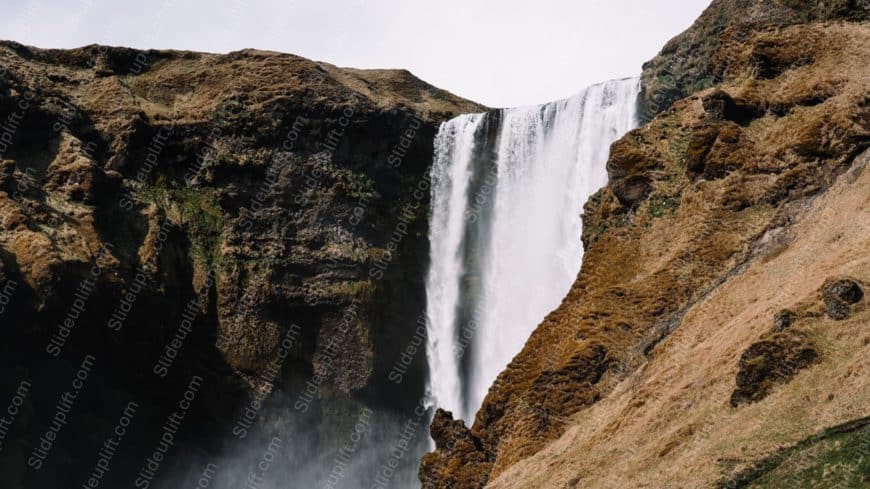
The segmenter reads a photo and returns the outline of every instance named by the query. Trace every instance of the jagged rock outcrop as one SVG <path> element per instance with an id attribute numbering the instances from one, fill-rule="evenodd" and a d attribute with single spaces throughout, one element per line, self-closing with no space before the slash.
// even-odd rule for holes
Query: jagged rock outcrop
<path id="1" fill-rule="evenodd" d="M 432 487 L 453 487 L 471 483 L 481 487 L 486 484 L 489 476 L 488 466 L 492 463 L 482 448 L 480 439 L 471 433 L 462 420 L 455 420 L 450 412 L 440 409 L 436 409 L 431 426 L 431 434 L 436 446 L 436 451 L 431 454 L 428 464 L 442 464 L 450 468 L 444 473 L 421 471 L 420 475 L 423 486 Z"/>
<path id="2" fill-rule="evenodd" d="M 242 406 L 277 389 L 312 417 L 308 426 L 345 426 L 347 415 L 363 406 L 390 413 L 410 412 L 422 394 L 425 357 L 403 364 L 404 382 L 398 386 L 386 377 L 415 333 L 414 323 L 423 309 L 429 169 L 437 123 L 456 114 L 484 109 L 429 85 L 405 71 L 345 69 L 284 54 L 247 50 L 224 55 L 90 46 L 72 50 L 42 50 L 4 41 L 0 46 L 0 163 L 0 290 L 4 290 L 0 385 L 9 393 L 25 378 L 34 385 L 0 455 L 5 487 L 59 487 L 59 480 L 83 480 L 90 472 L 99 446 L 126 403 L 135 399 L 142 406 L 103 486 L 129 485 L 160 435 L 160 427 L 196 374 L 205 380 L 177 442 L 181 453 L 208 453 L 233 427 Z M 96 357 L 95 366 L 44 469 L 25 472 L 31 449 L 53 415 L 58 395 L 67 389 L 85 354 Z M 313 437 L 305 450 L 318 448 Z"/>
<path id="3" fill-rule="evenodd" d="M 837 322 L 846 304 L 858 295 L 838 277 L 848 276 L 854 284 L 870 281 L 868 212 L 870 145 L 870 33 L 863 2 L 715 1 L 698 22 L 645 67 L 645 105 L 656 118 L 614 144 L 607 167 L 610 183 L 587 202 L 583 213 L 585 257 L 578 279 L 560 306 L 543 320 L 524 347 L 493 384 L 470 429 L 456 428 L 449 416 L 436 417 L 431 430 L 441 436 L 436 452 L 425 455 L 420 472 L 425 488 L 490 488 L 713 487 L 717 480 L 767 455 L 782 443 L 794 443 L 825 427 L 868 416 L 867 326 L 870 316 L 865 300 L 849 304 L 849 316 Z M 671 60 L 678 73 L 675 89 L 664 87 L 661 66 Z M 772 317 L 785 308 L 794 310 L 776 321 L 781 331 L 770 333 Z"/>

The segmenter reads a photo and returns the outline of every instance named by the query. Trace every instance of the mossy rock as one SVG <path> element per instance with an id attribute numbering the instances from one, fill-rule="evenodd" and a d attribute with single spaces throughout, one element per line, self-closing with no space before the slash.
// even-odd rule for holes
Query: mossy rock
<path id="1" fill-rule="evenodd" d="M 217 193 L 214 189 L 204 188 L 150 186 L 137 191 L 136 198 L 142 202 L 152 203 L 163 209 L 168 217 L 185 232 L 191 244 L 191 256 L 197 260 L 211 264 L 217 261 L 218 249 L 222 227 L 222 215 L 218 199 Z"/>

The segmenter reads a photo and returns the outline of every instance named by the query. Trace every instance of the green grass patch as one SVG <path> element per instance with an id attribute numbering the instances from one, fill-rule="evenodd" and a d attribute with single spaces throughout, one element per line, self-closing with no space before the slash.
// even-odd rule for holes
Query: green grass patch
<path id="1" fill-rule="evenodd" d="M 664 196 L 660 195 L 654 195 L 650 197 L 647 211 L 649 216 L 654 219 L 659 218 L 667 214 L 671 215 L 671 214 L 675 213 L 680 204 L 680 195 L 674 195 Z"/>
<path id="2" fill-rule="evenodd" d="M 183 229 L 191 244 L 190 252 L 193 258 L 211 265 L 217 262 L 218 250 L 222 228 L 222 215 L 215 189 L 201 188 L 177 187 L 173 188 L 152 186 L 141 189 L 137 194 L 137 198 L 141 201 L 155 204 L 165 212 L 169 218 Z"/>
<path id="3" fill-rule="evenodd" d="M 668 148 L 671 154 L 680 165 L 684 165 L 689 142 L 689 135 L 685 133 L 681 133 L 670 138 L 668 142 Z"/>
<path id="4" fill-rule="evenodd" d="M 825 489 L 848 488 L 870 488 L 870 416 L 827 429 L 773 455 L 757 463 L 752 467 L 739 473 L 728 480 L 720 481 L 718 488 L 723 489 Z"/>
<path id="5" fill-rule="evenodd" d="M 370 201 L 379 197 L 375 187 L 375 183 L 366 173 L 356 172 L 341 168 L 330 168 L 329 171 L 331 176 L 337 181 L 338 185 L 350 198 L 359 200 Z"/>

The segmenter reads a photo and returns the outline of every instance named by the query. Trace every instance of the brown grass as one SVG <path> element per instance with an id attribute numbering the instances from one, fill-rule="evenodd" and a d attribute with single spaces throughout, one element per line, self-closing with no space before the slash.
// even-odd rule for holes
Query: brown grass
<path id="1" fill-rule="evenodd" d="M 582 487 L 710 487 L 726 470 L 739 468 L 785 444 L 791 444 L 828 426 L 867 415 L 870 404 L 870 348 L 865 327 L 870 321 L 870 311 L 865 300 L 847 321 L 837 322 L 821 315 L 802 320 L 821 348 L 820 364 L 798 374 L 792 382 L 774 388 L 770 397 L 756 404 L 736 409 L 727 406 L 740 353 L 769 329 L 775 311 L 814 297 L 827 277 L 851 274 L 870 278 L 870 173 L 866 170 L 852 183 L 846 176 L 823 197 L 817 200 L 793 232 L 797 237 L 788 249 L 772 260 L 753 263 L 746 272 L 731 279 L 689 310 L 679 329 L 660 345 L 654 357 L 634 374 L 622 381 L 606 399 L 574 417 L 573 426 L 558 440 L 539 453 L 507 470 L 489 488 L 537 487 L 559 487 L 572 477 L 580 477 Z"/>
<path id="2" fill-rule="evenodd" d="M 722 89 L 753 117 L 732 121 L 712 118 L 702 105 L 711 89 L 676 103 L 673 108 L 614 144 L 609 185 L 587 204 L 584 215 L 586 254 L 580 275 L 560 307 L 547 317 L 494 385 L 477 416 L 472 431 L 493 459 L 490 487 L 587 487 L 708 487 L 724 473 L 824 427 L 867 414 L 866 362 L 867 347 L 858 327 L 868 321 L 866 307 L 838 324 L 819 315 L 802 319 L 807 341 L 820 351 L 818 363 L 797 373 L 789 383 L 772 385 L 763 401 L 733 409 L 729 403 L 741 354 L 772 327 L 773 313 L 813 297 L 826 278 L 849 274 L 867 282 L 870 233 L 867 204 L 870 175 L 833 181 L 851 163 L 860 142 L 870 138 L 867 103 L 870 30 L 867 25 L 815 24 L 763 31 L 744 43 L 724 47 L 732 61 Z M 760 80 L 753 75 L 752 48 L 760 42 L 778 46 L 777 57 L 809 56 L 809 63 L 797 63 L 772 78 Z M 718 170 L 700 173 L 687 169 L 685 156 L 694 133 L 712 124 L 718 135 L 702 163 Z M 622 183 L 641 180 L 648 183 L 644 194 Z M 822 93 L 823 102 L 804 103 Z M 478 487 L 472 479 L 457 487 Z"/>

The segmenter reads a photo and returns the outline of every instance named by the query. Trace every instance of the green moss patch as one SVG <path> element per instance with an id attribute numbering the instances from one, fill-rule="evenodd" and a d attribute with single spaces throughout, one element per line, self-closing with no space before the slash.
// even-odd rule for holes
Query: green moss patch
<path id="1" fill-rule="evenodd" d="M 215 189 L 181 187 L 177 188 L 157 187 L 145 187 L 137 193 L 137 198 L 141 201 L 155 204 L 165 212 L 169 218 L 183 229 L 191 244 L 190 252 L 194 259 L 210 264 L 216 263 L 218 255 L 218 249 L 222 227 L 222 215 Z"/>
<path id="2" fill-rule="evenodd" d="M 647 211 L 649 216 L 653 219 L 672 214 L 676 211 L 680 204 L 680 195 L 674 195 L 664 196 L 660 195 L 654 195 L 650 197 Z"/>

